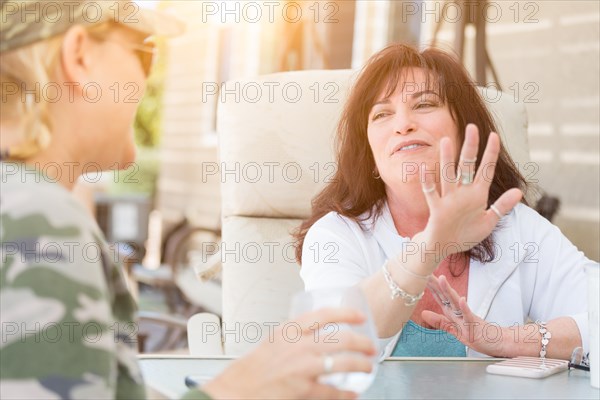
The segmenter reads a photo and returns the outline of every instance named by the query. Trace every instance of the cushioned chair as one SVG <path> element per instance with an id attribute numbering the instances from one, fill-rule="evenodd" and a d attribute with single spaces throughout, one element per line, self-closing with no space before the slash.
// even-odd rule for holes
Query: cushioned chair
<path id="1" fill-rule="evenodd" d="M 350 87 L 357 73 L 350 70 L 288 72 L 263 76 L 251 81 L 227 82 L 222 90 L 217 122 L 220 144 L 222 191 L 222 216 L 223 308 L 222 331 L 217 330 L 221 321 L 209 314 L 196 314 L 188 323 L 188 341 L 193 355 L 242 354 L 262 338 L 268 338 L 269 327 L 286 320 L 292 294 L 304 288 L 294 256 L 290 232 L 309 216 L 312 198 L 321 190 L 335 169 L 333 149 L 335 128 Z M 488 89 L 484 95 L 499 125 L 504 144 L 522 168 L 528 160 L 527 121 L 524 105 L 515 103 L 512 97 Z"/>

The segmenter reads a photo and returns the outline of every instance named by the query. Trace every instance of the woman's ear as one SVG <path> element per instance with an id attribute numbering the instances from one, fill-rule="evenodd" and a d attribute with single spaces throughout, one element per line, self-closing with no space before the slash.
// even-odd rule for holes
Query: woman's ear
<path id="1" fill-rule="evenodd" d="M 62 67 L 63 77 L 65 81 L 75 84 L 75 91 L 80 91 L 85 84 L 91 81 L 93 61 L 94 57 L 93 52 L 95 43 L 86 29 L 79 25 L 75 25 L 68 30 L 64 36 L 60 56 L 60 64 Z"/>

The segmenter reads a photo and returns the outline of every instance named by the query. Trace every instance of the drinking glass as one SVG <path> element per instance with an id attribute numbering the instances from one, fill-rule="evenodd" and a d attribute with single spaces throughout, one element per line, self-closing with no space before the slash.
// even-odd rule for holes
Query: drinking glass
<path id="1" fill-rule="evenodd" d="M 376 346 L 377 338 L 374 322 L 366 299 L 362 291 L 356 287 L 344 288 L 322 289 L 299 293 L 294 296 L 291 303 L 290 318 L 293 319 L 304 313 L 327 307 L 339 307 L 352 308 L 361 312 L 366 318 L 362 324 L 327 324 L 320 328 L 320 334 L 324 341 L 335 340 L 336 333 L 345 330 L 350 330 L 369 337 Z M 319 378 L 319 382 L 334 386 L 339 389 L 353 391 L 357 393 L 361 393 L 368 389 L 376 375 L 378 363 L 377 354 L 372 357 L 373 368 L 371 373 L 357 372 L 339 372 L 323 375 Z"/>

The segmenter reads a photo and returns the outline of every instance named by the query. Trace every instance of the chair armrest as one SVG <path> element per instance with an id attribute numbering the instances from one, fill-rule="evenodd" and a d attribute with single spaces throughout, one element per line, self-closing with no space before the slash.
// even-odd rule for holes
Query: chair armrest
<path id="1" fill-rule="evenodd" d="M 217 229 L 214 229 L 192 226 L 188 224 L 186 219 L 185 223 L 165 239 L 164 259 L 164 263 L 171 266 L 174 275 L 176 275 L 178 266 L 181 260 L 187 242 L 192 238 L 194 234 L 203 232 L 208 233 L 216 237 L 220 237 L 221 231 Z"/>
<path id="2" fill-rule="evenodd" d="M 210 313 L 199 313 L 194 315 L 189 319 L 187 324 L 188 340 L 190 355 L 204 357 L 224 354 L 223 347 L 221 329 L 221 323 L 220 319 L 217 315 Z"/>

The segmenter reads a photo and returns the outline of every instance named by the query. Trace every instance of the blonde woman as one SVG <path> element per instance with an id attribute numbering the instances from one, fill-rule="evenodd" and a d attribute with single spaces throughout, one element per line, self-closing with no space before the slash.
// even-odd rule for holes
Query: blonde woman
<path id="1" fill-rule="evenodd" d="M 167 16 L 140 10 L 133 3 L 120 1 L 81 2 L 1 1 L 0 62 L 2 110 L 0 122 L 2 155 L 0 205 L 2 254 L 0 296 L 2 312 L 1 398 L 145 398 L 145 390 L 136 358 L 135 304 L 126 289 L 121 270 L 95 222 L 70 193 L 78 177 L 90 167 L 103 170 L 124 166 L 135 159 L 135 147 L 131 129 L 138 102 L 143 95 L 146 78 L 150 70 L 154 48 L 146 39 L 151 35 L 178 33 L 179 23 Z M 336 345 L 314 342 L 309 327 L 315 323 L 334 322 L 359 323 L 363 317 L 353 310 L 329 309 L 306 315 L 297 321 L 305 334 L 297 344 L 287 343 L 281 334 L 232 365 L 201 391 L 192 389 L 185 398 L 301 398 L 324 397 L 353 398 L 355 394 L 319 384 L 317 378 L 324 371 L 370 371 L 374 346 L 366 337 L 350 334 L 342 336 Z M 114 85 L 125 86 L 136 88 L 133 97 L 115 99 Z M 326 354 L 340 350 L 355 351 L 356 356 L 337 355 L 333 359 Z"/>

